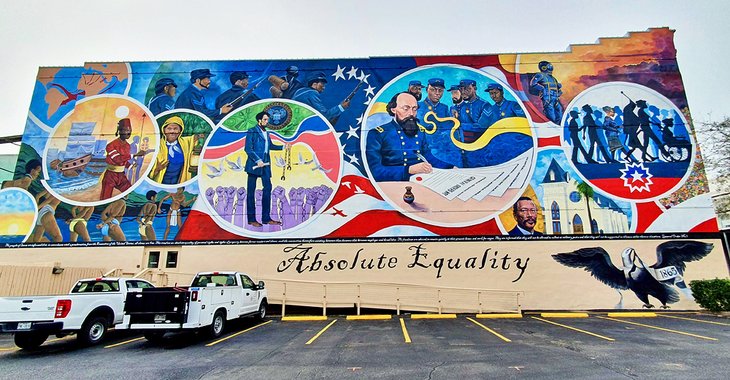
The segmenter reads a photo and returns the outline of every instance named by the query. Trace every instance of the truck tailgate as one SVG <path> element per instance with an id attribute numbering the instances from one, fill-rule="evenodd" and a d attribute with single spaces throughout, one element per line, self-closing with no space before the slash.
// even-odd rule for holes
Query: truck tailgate
<path id="1" fill-rule="evenodd" d="M 50 321 L 54 319 L 55 315 L 55 308 L 59 296 L 34 296 L 30 297 L 14 297 L 0 298 L 0 322 L 11 322 Z"/>
<path id="2" fill-rule="evenodd" d="M 187 288 L 149 288 L 139 292 L 133 292 L 127 294 L 124 313 L 130 316 L 130 323 L 134 324 L 141 323 L 182 323 L 186 322 L 187 304 L 190 296 Z"/>

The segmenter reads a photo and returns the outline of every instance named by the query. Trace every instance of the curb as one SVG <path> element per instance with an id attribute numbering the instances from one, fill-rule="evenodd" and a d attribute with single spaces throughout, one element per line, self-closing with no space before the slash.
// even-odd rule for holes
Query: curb
<path id="1" fill-rule="evenodd" d="M 609 317 L 620 318 L 636 318 L 653 317 L 657 317 L 657 314 L 653 312 L 611 312 L 607 313 L 608 318 Z"/>
<path id="2" fill-rule="evenodd" d="M 412 314 L 410 319 L 455 319 L 457 318 L 456 314 Z"/>
<path id="3" fill-rule="evenodd" d="M 326 316 L 283 316 L 285 317 L 281 317 L 281 321 L 324 321 L 328 319 Z"/>
<path id="4" fill-rule="evenodd" d="M 589 317 L 588 313 L 574 312 L 552 312 L 548 313 L 540 313 L 541 317 L 546 318 L 587 318 Z"/>
<path id="5" fill-rule="evenodd" d="M 493 319 L 512 318 L 521 318 L 523 317 L 521 313 L 495 313 L 493 314 L 476 314 L 476 318 L 479 319 Z"/>
<path id="6" fill-rule="evenodd" d="M 348 320 L 388 320 L 392 319 L 392 315 L 349 315 L 345 317 Z"/>

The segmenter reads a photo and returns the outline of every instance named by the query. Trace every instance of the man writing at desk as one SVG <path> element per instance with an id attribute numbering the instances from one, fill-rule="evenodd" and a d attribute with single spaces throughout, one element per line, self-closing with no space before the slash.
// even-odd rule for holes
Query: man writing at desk
<path id="1" fill-rule="evenodd" d="M 452 168 L 453 166 L 437 159 L 432 155 L 426 139 L 425 133 L 419 129 L 416 116 L 418 109 L 417 99 L 413 94 L 406 92 L 395 94 L 386 107 L 388 114 L 393 116 L 393 120 L 368 132 L 366 144 L 366 157 L 374 181 L 408 181 L 411 175 L 417 174 L 432 173 L 433 167 L 442 168 Z"/>

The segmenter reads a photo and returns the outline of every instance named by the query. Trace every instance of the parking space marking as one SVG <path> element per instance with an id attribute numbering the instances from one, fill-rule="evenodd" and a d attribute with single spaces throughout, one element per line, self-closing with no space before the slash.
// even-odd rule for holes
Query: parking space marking
<path id="1" fill-rule="evenodd" d="M 269 321 L 264 322 L 239 332 L 230 335 L 222 338 L 210 343 L 206 344 L 206 347 L 210 347 L 217 344 L 247 332 L 257 328 L 268 324 L 273 322 L 273 320 L 269 320 Z"/>
<path id="2" fill-rule="evenodd" d="M 672 318 L 676 319 L 692 321 L 710 324 L 721 325 L 726 326 L 730 326 L 730 324 L 726 323 L 717 322 L 713 321 L 709 321 L 684 317 L 680 317 L 661 314 L 658 314 L 659 316 L 667 318 Z"/>
<path id="3" fill-rule="evenodd" d="M 15 351 L 20 349 L 17 347 L 0 347 L 0 352 L 9 351 Z"/>
<path id="4" fill-rule="evenodd" d="M 617 319 L 605 317 L 598 316 L 597 318 L 609 320 L 618 322 L 645 327 L 678 334 L 694 337 L 707 340 L 717 341 L 718 339 L 690 333 L 676 330 L 668 329 L 660 327 L 634 322 Z"/>
<path id="5" fill-rule="evenodd" d="M 403 318 L 400 318 L 400 322 L 402 330 L 404 337 L 405 343 L 410 343 L 412 342 L 409 334 L 406 328 L 406 326 Z"/>
<path id="6" fill-rule="evenodd" d="M 338 320 L 336 319 L 335 319 L 331 322 L 321 330 L 306 343 L 305 344 L 305 345 L 309 345 L 313 342 L 321 335 L 331 326 Z"/>
<path id="7" fill-rule="evenodd" d="M 479 322 L 469 317 L 465 318 L 486 330 L 501 339 L 506 342 L 511 342 L 511 340 L 505 337 L 493 330 Z"/>
<path id="8" fill-rule="evenodd" d="M 110 348 L 112 348 L 126 344 L 138 341 L 144 339 L 144 337 L 138 337 L 129 340 L 113 344 L 105 346 L 104 347 L 105 349 Z"/>
<path id="9" fill-rule="evenodd" d="M 615 339 L 597 334 L 584 330 L 569 326 L 558 323 L 540 318 L 536 317 L 531 317 L 531 318 L 551 324 L 566 328 L 572 330 L 579 332 L 606 340 L 611 341 L 615 341 Z"/>

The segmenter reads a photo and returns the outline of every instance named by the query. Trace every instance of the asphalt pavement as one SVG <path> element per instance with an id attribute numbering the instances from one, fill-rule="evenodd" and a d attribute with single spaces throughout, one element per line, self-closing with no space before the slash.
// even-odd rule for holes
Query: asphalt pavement
<path id="1" fill-rule="evenodd" d="M 344 316 L 330 316 L 326 320 L 288 321 L 273 316 L 262 323 L 244 319 L 230 324 L 221 339 L 213 340 L 194 333 L 168 334 L 160 345 L 150 344 L 138 333 L 113 330 L 101 346 L 80 347 L 72 337 L 49 340 L 37 350 L 27 351 L 14 347 L 11 334 L 0 334 L 0 372 L 3 378 L 78 379 L 84 378 L 142 379 L 415 379 L 545 378 L 550 377 L 592 379 L 659 378 L 679 378 L 726 379 L 730 364 L 730 319 L 707 314 L 670 312 L 653 317 L 610 317 L 605 313 L 590 313 L 586 319 L 526 313 L 520 318 L 496 319 L 478 318 L 474 315 L 454 315 L 444 319 L 415 319 L 414 315 L 382 316 L 383 320 L 349 320 Z"/>

